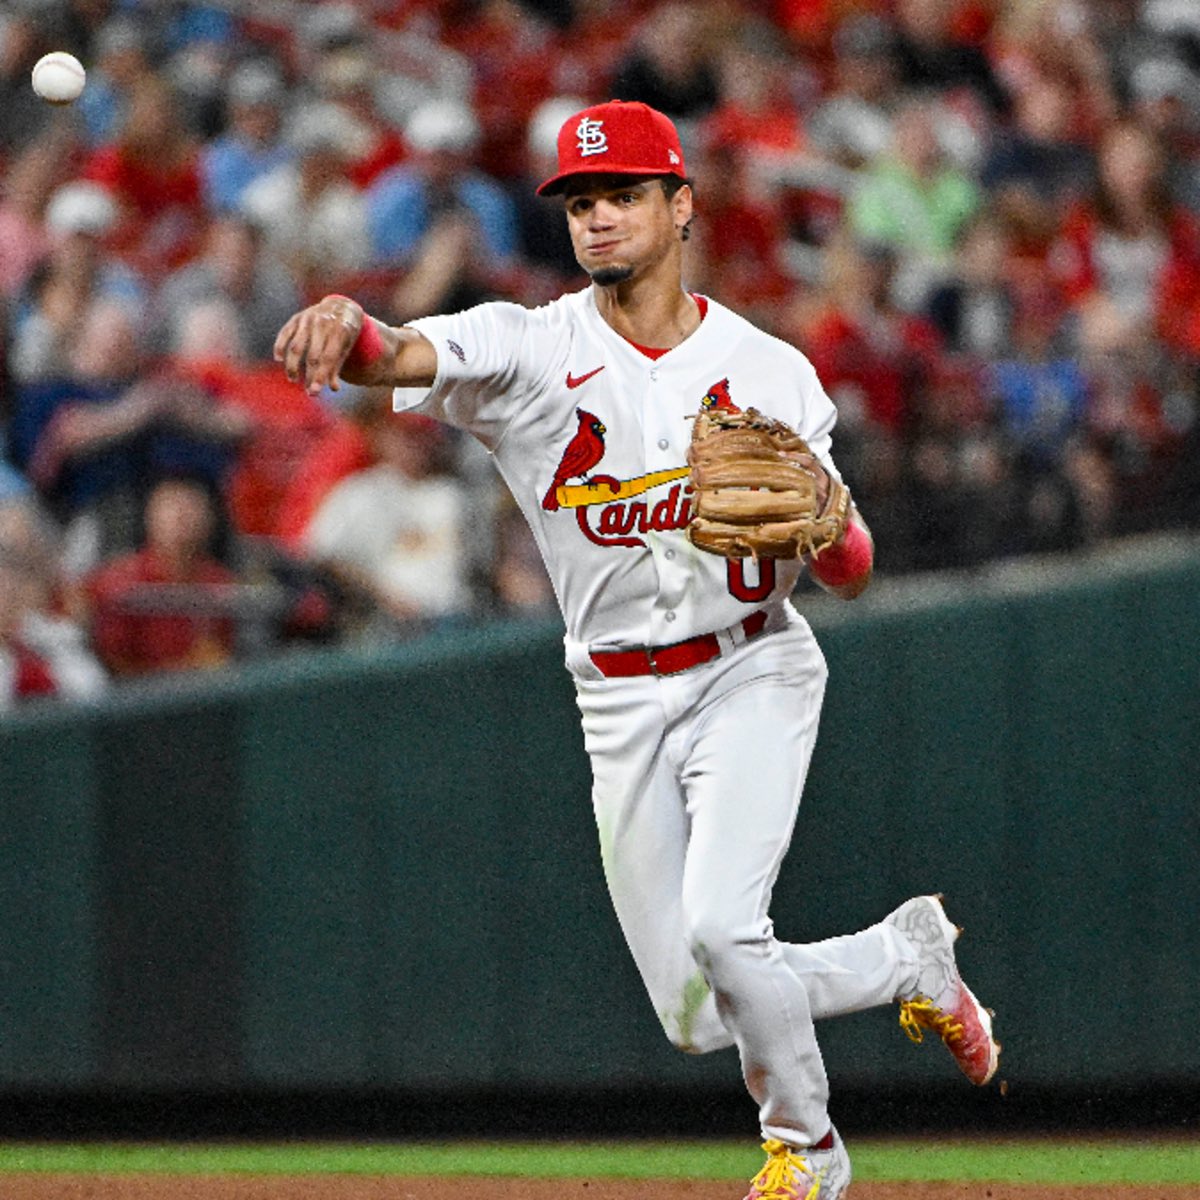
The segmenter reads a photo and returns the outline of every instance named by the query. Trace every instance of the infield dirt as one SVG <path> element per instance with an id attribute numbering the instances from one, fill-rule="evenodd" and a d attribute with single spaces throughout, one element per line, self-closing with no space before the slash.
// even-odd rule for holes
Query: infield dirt
<path id="1" fill-rule="evenodd" d="M 4 1200 L 464 1200 L 651 1200 L 740 1200 L 746 1186 L 737 1182 L 586 1179 L 560 1180 L 466 1177 L 436 1179 L 357 1176 L 227 1176 L 6 1174 L 3 1178 Z M 893 1183 L 868 1182 L 853 1184 L 846 1200 L 1096 1200 L 1096 1187 L 1060 1187 L 980 1182 Z M 1103 1191 L 1104 1200 L 1200 1200 L 1200 1189 L 1193 1185 L 1107 1186 Z"/>

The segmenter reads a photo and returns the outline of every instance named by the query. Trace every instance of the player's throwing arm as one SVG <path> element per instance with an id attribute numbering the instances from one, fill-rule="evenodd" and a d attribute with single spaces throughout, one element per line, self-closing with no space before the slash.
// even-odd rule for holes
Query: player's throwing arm
<path id="1" fill-rule="evenodd" d="M 301 383 L 311 395 L 326 387 L 338 391 L 341 381 L 364 386 L 415 387 L 432 385 L 436 372 L 436 353 L 426 338 L 415 330 L 390 328 L 368 316 L 356 301 L 336 293 L 293 315 L 280 330 L 274 346 L 274 359 L 282 364 L 289 379 Z"/>

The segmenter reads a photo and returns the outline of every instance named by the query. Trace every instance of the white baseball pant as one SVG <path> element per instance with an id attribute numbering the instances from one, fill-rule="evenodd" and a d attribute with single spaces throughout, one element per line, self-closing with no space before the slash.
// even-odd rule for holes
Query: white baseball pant
<path id="1" fill-rule="evenodd" d="M 827 1080 L 812 1021 L 889 1002 L 916 979 L 914 950 L 891 925 L 877 924 L 861 932 L 810 944 L 786 944 L 776 940 L 768 910 L 773 885 L 789 845 L 816 736 L 827 671 L 823 656 L 807 623 L 794 615 L 786 628 L 749 641 L 718 659 L 672 676 L 575 680 L 594 781 L 593 800 L 606 879 L 624 935 L 668 1038 L 680 1048 L 696 1054 L 737 1044 L 747 1087 L 759 1106 L 763 1135 L 802 1147 L 819 1141 L 829 1130 Z"/>

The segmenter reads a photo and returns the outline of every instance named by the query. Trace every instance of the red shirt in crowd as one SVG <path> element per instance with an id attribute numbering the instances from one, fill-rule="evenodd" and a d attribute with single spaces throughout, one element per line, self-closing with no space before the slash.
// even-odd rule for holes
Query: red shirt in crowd
<path id="1" fill-rule="evenodd" d="M 214 667 L 230 661 L 234 650 L 235 628 L 233 619 L 218 612 L 189 614 L 175 611 L 142 611 L 142 602 L 153 596 L 151 585 L 192 585 L 199 605 L 216 599 L 215 588 L 235 582 L 235 575 L 214 559 L 199 560 L 185 575 L 174 571 L 153 549 L 144 549 L 104 564 L 90 578 L 87 589 L 93 611 L 92 639 L 95 652 L 114 675 L 125 676 L 145 674 L 157 671 Z"/>
<path id="2" fill-rule="evenodd" d="M 116 143 L 98 148 L 84 166 L 83 177 L 108 189 L 124 207 L 125 219 L 111 238 L 118 253 L 131 257 L 138 268 L 154 275 L 180 265 L 195 252 L 204 214 L 197 155 L 191 154 L 175 165 L 148 163 L 136 159 Z"/>
<path id="3" fill-rule="evenodd" d="M 182 377 L 201 387 L 221 404 L 241 411 L 252 419 L 252 431 L 240 446 L 237 460 L 225 483 L 224 498 L 235 528 L 242 534 L 271 537 L 279 535 L 281 512 L 286 496 L 293 491 L 297 474 L 303 471 L 313 449 L 324 443 L 333 429 L 344 422 L 298 385 L 288 380 L 274 364 L 240 364 L 220 359 L 179 362 L 172 368 Z"/>
<path id="4" fill-rule="evenodd" d="M 1167 213 L 1160 235 L 1164 248 L 1161 262 L 1154 273 L 1152 313 L 1157 333 L 1173 348 L 1194 351 L 1200 350 L 1200 341 L 1194 340 L 1200 313 L 1200 221 L 1183 208 L 1175 207 Z M 1118 284 L 1105 278 L 1101 241 L 1106 229 L 1094 208 L 1087 203 L 1078 203 L 1065 219 L 1060 241 L 1051 257 L 1051 266 L 1069 302 L 1076 304 L 1096 292 Z"/>
<path id="5" fill-rule="evenodd" d="M 861 396 L 867 416 L 873 423 L 898 433 L 909 415 L 909 399 L 919 393 L 919 384 L 937 368 L 941 352 L 941 340 L 934 325 L 922 318 L 899 313 L 879 314 L 870 326 L 865 326 L 838 308 L 830 308 L 816 318 L 803 334 L 803 347 L 830 396 L 845 388 L 853 389 Z"/>
<path id="6" fill-rule="evenodd" d="M 51 665 L 46 658 L 25 646 L 19 641 L 11 641 L 8 648 L 13 657 L 12 689 L 14 698 L 19 701 L 55 695 L 58 688 Z"/>

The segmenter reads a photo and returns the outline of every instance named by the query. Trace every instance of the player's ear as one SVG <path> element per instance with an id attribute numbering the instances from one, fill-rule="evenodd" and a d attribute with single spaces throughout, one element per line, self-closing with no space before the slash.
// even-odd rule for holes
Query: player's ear
<path id="1" fill-rule="evenodd" d="M 687 241 L 691 233 L 691 222 L 696 213 L 692 200 L 691 191 L 691 184 L 684 184 L 674 196 L 674 223 L 679 231 L 680 240 Z"/>
<path id="2" fill-rule="evenodd" d="M 677 230 L 685 237 L 687 228 L 690 224 L 694 214 L 692 189 L 690 184 L 684 182 L 675 193 L 671 200 L 673 221 Z"/>

